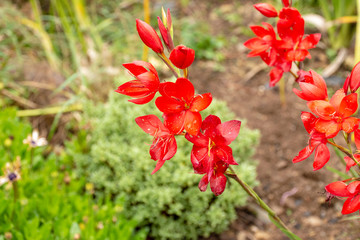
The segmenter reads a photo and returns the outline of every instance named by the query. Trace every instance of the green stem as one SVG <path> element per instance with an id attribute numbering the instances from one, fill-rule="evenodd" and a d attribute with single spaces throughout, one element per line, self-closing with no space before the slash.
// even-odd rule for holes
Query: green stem
<path id="1" fill-rule="evenodd" d="M 286 93 L 285 88 L 285 82 L 284 78 L 281 78 L 279 82 L 279 94 L 281 103 L 284 108 L 286 105 L 286 96 L 285 91 Z"/>
<path id="2" fill-rule="evenodd" d="M 14 202 L 18 202 L 17 201 L 19 197 L 19 194 L 18 185 L 17 181 L 12 181 L 13 192 L 13 196 Z"/>
<path id="3" fill-rule="evenodd" d="M 334 142 L 327 140 L 327 144 L 328 143 L 334 146 L 344 153 L 348 156 L 360 167 L 360 164 L 358 160 L 357 162 L 357 160 L 352 153 L 353 152 L 351 152 L 347 149 L 342 146 L 339 145 Z"/>
<path id="4" fill-rule="evenodd" d="M 179 76 L 173 65 L 170 61 L 165 55 L 163 52 L 162 53 L 158 53 L 158 55 L 168 67 L 172 72 L 176 78 L 179 78 Z"/>
<path id="5" fill-rule="evenodd" d="M 231 173 L 226 173 L 227 176 L 232 178 L 238 183 L 239 183 L 242 188 L 246 191 L 248 195 L 252 197 L 261 208 L 265 210 L 268 214 L 269 219 L 286 235 L 292 240 L 300 240 L 302 239 L 293 233 L 291 231 L 274 211 L 263 201 L 253 189 L 238 177 L 238 176 L 232 168 L 230 165 L 229 168 L 231 171 Z"/>

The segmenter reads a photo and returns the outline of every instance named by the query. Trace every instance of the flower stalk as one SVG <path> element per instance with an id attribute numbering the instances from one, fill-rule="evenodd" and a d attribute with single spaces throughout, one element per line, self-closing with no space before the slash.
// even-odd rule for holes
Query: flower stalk
<path id="1" fill-rule="evenodd" d="M 240 179 L 231 166 L 228 168 L 232 171 L 224 173 L 229 177 L 233 179 L 246 191 L 248 195 L 252 197 L 258 205 L 268 213 L 268 216 L 271 221 L 287 236 L 292 240 L 301 240 L 301 238 L 299 237 L 290 230 L 280 218 L 259 196 L 252 188 L 243 181 Z"/>
<path id="2" fill-rule="evenodd" d="M 162 51 L 162 53 L 158 53 L 158 55 L 168 67 L 172 72 L 176 78 L 179 78 L 179 76 L 173 65 L 170 60 L 169 60 L 166 56 Z"/>

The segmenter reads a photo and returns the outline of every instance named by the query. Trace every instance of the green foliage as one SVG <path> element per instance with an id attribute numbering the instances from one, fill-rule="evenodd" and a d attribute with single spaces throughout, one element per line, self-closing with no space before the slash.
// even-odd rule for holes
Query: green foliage
<path id="1" fill-rule="evenodd" d="M 27 146 L 21 142 L 31 131 L 30 125 L 22 122 L 15 118 L 15 110 L 5 110 L 0 111 L 0 153 L 2 157 L 0 161 L 0 167 L 4 167 L 5 163 L 13 160 L 16 156 L 20 156 L 22 161 L 21 179 L 15 183 L 21 196 L 14 202 L 14 184 L 9 184 L 0 187 L 0 239 L 4 239 L 6 234 L 12 233 L 12 240 L 23 240 L 74 239 L 76 234 L 80 234 L 81 239 L 111 239 L 115 240 L 122 239 L 145 239 L 147 234 L 144 229 L 136 234 L 134 230 L 137 223 L 134 219 L 128 220 L 123 213 L 123 200 L 119 198 L 114 201 L 106 197 L 95 201 L 91 193 L 92 185 L 86 184 L 84 177 L 76 178 L 72 172 L 72 164 L 64 153 L 60 156 L 51 153 L 46 159 L 41 155 L 41 148 L 35 150 L 34 156 L 37 161 L 36 167 L 31 168 L 28 162 Z"/>
<path id="2" fill-rule="evenodd" d="M 136 117 L 148 114 L 152 114 L 157 111 L 153 102 L 143 106 L 136 106 L 126 101 L 127 97 L 111 93 L 109 102 L 103 106 L 90 103 L 85 104 L 86 122 L 90 122 L 93 129 L 90 140 L 90 150 L 82 143 L 87 138 L 80 134 L 79 139 L 68 144 L 68 152 L 74 159 L 80 171 L 78 175 L 87 175 L 90 182 L 94 183 L 97 190 L 106 194 L 110 193 L 116 196 L 124 197 L 124 213 L 128 216 L 133 216 L 140 221 L 141 226 L 150 226 L 150 235 L 157 239 L 196 239 L 200 236 L 208 236 L 212 233 L 218 233 L 226 229 L 230 222 L 236 218 L 235 208 L 245 204 L 248 195 L 235 183 L 229 180 L 226 191 L 219 197 L 215 197 L 209 189 L 205 193 L 200 192 L 197 186 L 202 176 L 194 174 L 190 160 L 190 153 L 192 145 L 182 137 L 177 138 L 178 150 L 174 158 L 166 162 L 156 174 L 150 175 L 155 166 L 155 162 L 151 160 L 148 152 L 152 139 L 139 128 L 134 121 Z M 259 136 L 258 131 L 248 129 L 243 121 L 239 137 L 232 144 L 235 158 L 239 165 L 234 167 L 242 178 L 251 185 L 255 185 L 256 164 L 250 158 L 254 152 Z M 226 106 L 225 102 L 213 101 L 209 109 L 204 111 L 204 115 L 215 114 L 221 117 L 223 121 L 234 119 L 234 115 Z"/>
<path id="3" fill-rule="evenodd" d="M 224 56 L 220 49 L 224 47 L 226 43 L 225 38 L 220 36 L 214 36 L 209 33 L 209 26 L 203 23 L 198 23 L 200 22 L 195 23 L 189 20 L 185 19 L 182 25 L 181 36 L 183 40 L 182 42 L 186 42 L 187 46 L 195 50 L 197 59 L 201 59 L 212 60 L 218 62 L 223 60 Z"/>

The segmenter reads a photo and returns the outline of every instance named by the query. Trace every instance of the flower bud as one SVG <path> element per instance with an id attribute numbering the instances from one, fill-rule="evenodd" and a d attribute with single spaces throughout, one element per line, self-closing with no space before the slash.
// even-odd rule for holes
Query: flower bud
<path id="1" fill-rule="evenodd" d="M 291 2 L 288 1 L 290 0 L 282 0 L 282 2 L 285 8 L 286 7 L 291 7 Z"/>
<path id="2" fill-rule="evenodd" d="M 138 33 L 140 37 L 144 44 L 150 48 L 155 52 L 158 53 L 162 53 L 163 51 L 163 46 L 161 41 L 157 33 L 156 32 L 150 25 L 143 21 L 138 19 L 136 19 L 136 25 Z"/>
<path id="3" fill-rule="evenodd" d="M 184 69 L 188 67 L 193 63 L 195 56 L 195 52 L 194 50 L 183 45 L 178 45 L 180 46 L 175 47 L 170 54 L 169 60 L 178 68 L 180 69 Z"/>
<path id="4" fill-rule="evenodd" d="M 277 11 L 276 11 L 275 7 L 270 4 L 266 3 L 260 3 L 258 4 L 254 4 L 253 6 L 262 14 L 266 17 L 270 17 L 269 18 L 273 17 L 277 17 L 278 15 Z"/>
<path id="5" fill-rule="evenodd" d="M 348 83 L 350 87 L 350 91 L 353 93 L 357 91 L 357 90 L 360 86 L 360 62 L 358 62 L 354 67 L 352 70 L 351 74 L 349 78 L 349 83 Z"/>

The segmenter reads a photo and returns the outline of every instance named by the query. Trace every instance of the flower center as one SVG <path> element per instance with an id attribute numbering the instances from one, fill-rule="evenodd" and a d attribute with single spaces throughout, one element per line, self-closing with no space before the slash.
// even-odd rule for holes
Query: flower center
<path id="1" fill-rule="evenodd" d="M 11 182 L 12 181 L 16 180 L 17 176 L 15 173 L 12 172 L 8 174 L 8 178 Z"/>

